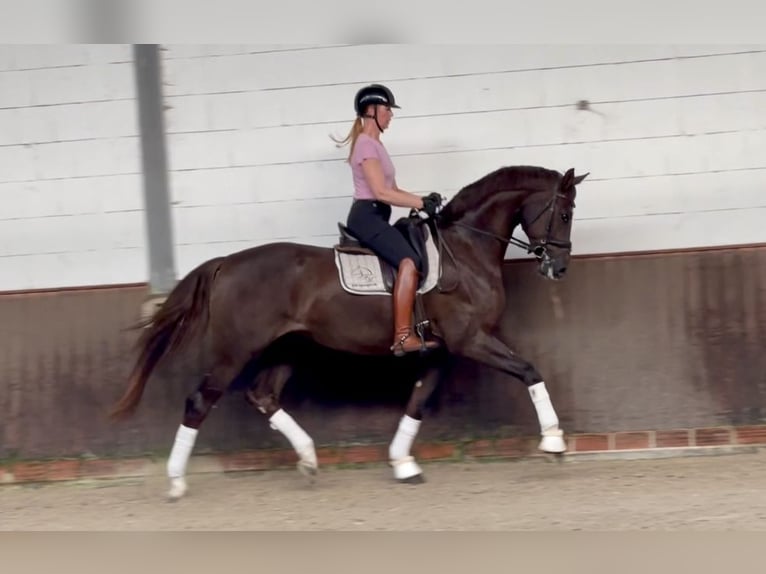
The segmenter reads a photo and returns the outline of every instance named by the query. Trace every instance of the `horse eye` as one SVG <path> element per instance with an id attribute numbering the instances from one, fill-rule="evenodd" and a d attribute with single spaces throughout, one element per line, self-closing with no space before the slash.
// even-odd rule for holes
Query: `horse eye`
<path id="1" fill-rule="evenodd" d="M 564 223 L 568 223 L 570 218 L 569 214 L 565 213 L 562 213 L 561 217 Z"/>

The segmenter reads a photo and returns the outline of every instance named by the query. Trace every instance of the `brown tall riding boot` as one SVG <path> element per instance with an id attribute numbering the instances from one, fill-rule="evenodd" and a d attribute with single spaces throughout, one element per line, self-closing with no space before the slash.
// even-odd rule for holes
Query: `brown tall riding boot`
<path id="1" fill-rule="evenodd" d="M 415 296 L 417 287 L 417 269 L 411 259 L 404 259 L 400 264 L 394 285 L 393 294 L 394 316 L 394 342 L 391 349 L 397 357 L 409 352 L 421 350 L 421 341 L 413 332 L 411 323 Z M 430 349 L 439 346 L 433 341 L 425 341 L 425 348 Z"/>

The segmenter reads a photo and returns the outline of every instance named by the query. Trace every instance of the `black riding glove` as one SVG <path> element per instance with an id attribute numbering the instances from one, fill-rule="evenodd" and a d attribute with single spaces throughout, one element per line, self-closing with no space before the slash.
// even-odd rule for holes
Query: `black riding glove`
<path id="1" fill-rule="evenodd" d="M 433 192 L 426 196 L 422 199 L 423 203 L 422 211 L 426 212 L 430 217 L 435 216 L 442 202 L 441 196 L 437 192 Z"/>

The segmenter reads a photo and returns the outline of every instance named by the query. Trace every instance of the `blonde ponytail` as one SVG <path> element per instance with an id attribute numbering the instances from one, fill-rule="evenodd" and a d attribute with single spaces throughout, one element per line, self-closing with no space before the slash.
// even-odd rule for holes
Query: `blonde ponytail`
<path id="1" fill-rule="evenodd" d="M 338 148 L 350 142 L 350 149 L 347 161 L 350 161 L 356 141 L 359 135 L 363 130 L 362 118 L 357 117 L 354 122 L 348 134 L 343 140 L 339 140 L 330 135 L 331 139 L 336 142 Z"/>

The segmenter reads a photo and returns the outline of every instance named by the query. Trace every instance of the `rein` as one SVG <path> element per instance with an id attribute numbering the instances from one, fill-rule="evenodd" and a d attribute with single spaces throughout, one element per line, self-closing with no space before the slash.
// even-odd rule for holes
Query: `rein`
<path id="1" fill-rule="evenodd" d="M 533 251 L 533 249 L 530 244 L 514 237 L 506 238 L 497 234 L 474 227 L 461 222 L 454 222 L 453 225 L 465 228 L 475 232 L 498 240 L 507 244 L 511 244 L 524 249 L 529 253 Z"/>

